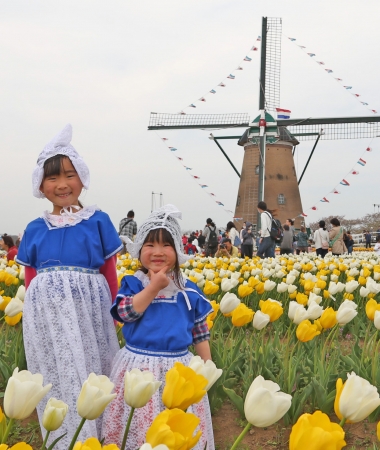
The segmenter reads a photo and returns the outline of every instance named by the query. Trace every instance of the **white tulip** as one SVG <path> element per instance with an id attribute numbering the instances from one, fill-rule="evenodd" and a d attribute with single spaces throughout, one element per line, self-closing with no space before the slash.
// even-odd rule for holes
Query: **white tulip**
<path id="1" fill-rule="evenodd" d="M 231 275 L 231 279 L 233 279 L 237 280 L 241 277 L 241 273 L 239 272 L 233 272 Z"/>
<path id="2" fill-rule="evenodd" d="M 333 274 L 331 274 L 330 278 L 332 282 L 336 282 L 337 281 L 339 277 L 337 275 Z"/>
<path id="3" fill-rule="evenodd" d="M 141 371 L 134 367 L 130 372 L 126 371 L 124 381 L 124 399 L 127 405 L 134 408 L 140 408 L 146 405 L 161 385 L 163 383 L 154 379 L 154 374 L 148 371 Z"/>
<path id="4" fill-rule="evenodd" d="M 247 272 L 244 272 L 244 278 L 247 279 L 251 276 L 250 272 L 249 271 L 245 271 Z"/>
<path id="5" fill-rule="evenodd" d="M 23 311 L 24 303 L 24 302 L 17 297 L 13 298 L 12 298 L 8 305 L 6 307 L 4 311 L 5 315 L 12 317 L 16 316 L 18 314 Z"/>
<path id="6" fill-rule="evenodd" d="M 21 280 L 25 280 L 25 270 L 24 266 L 21 266 L 21 268 L 19 274 L 19 279 Z"/>
<path id="7" fill-rule="evenodd" d="M 336 317 L 338 322 L 340 325 L 344 325 L 351 321 L 358 313 L 356 310 L 357 306 L 354 302 L 349 300 L 345 300 L 340 306 L 338 309 Z"/>
<path id="8" fill-rule="evenodd" d="M 353 268 L 348 271 L 348 275 L 352 277 L 357 277 L 355 276 L 359 275 L 359 272 L 357 268 L 355 267 Z"/>
<path id="9" fill-rule="evenodd" d="M 276 282 L 270 280 L 266 280 L 264 284 L 264 290 L 268 292 L 271 291 L 275 288 L 276 284 Z"/>
<path id="10" fill-rule="evenodd" d="M 343 291 L 345 288 L 345 284 L 340 282 L 337 283 L 337 288 L 338 292 L 343 292 Z"/>
<path id="11" fill-rule="evenodd" d="M 328 292 L 331 294 L 329 295 L 335 295 L 338 291 L 338 287 L 336 283 L 332 281 L 332 283 L 331 281 L 328 288 Z"/>
<path id="12" fill-rule="evenodd" d="M 202 280 L 197 283 L 197 286 L 202 289 L 205 284 L 206 279 L 205 281 L 205 279 Z"/>
<path id="13" fill-rule="evenodd" d="M 288 293 L 291 294 L 297 290 L 297 286 L 295 285 L 288 285 Z"/>
<path id="14" fill-rule="evenodd" d="M 380 311 L 376 310 L 375 312 L 374 319 L 374 324 L 377 329 L 380 330 Z"/>
<path id="15" fill-rule="evenodd" d="M 378 272 L 374 272 L 373 276 L 375 281 L 376 281 L 380 280 L 380 273 Z"/>
<path id="16" fill-rule="evenodd" d="M 319 295 L 321 291 L 321 289 L 317 287 L 314 287 L 312 292 L 317 295 Z"/>
<path id="17" fill-rule="evenodd" d="M 169 448 L 164 444 L 160 444 L 157 446 L 153 448 L 152 447 L 149 443 L 144 443 L 140 448 L 139 450 L 169 450 Z"/>
<path id="18" fill-rule="evenodd" d="M 339 410 L 343 417 L 352 422 L 360 422 L 369 416 L 380 404 L 380 398 L 376 387 L 372 385 L 366 380 L 352 372 L 351 374 L 347 374 L 347 380 L 345 383 L 339 399 Z"/>
<path id="19" fill-rule="evenodd" d="M 303 305 L 302 305 L 295 301 L 290 301 L 289 303 L 288 316 L 293 322 L 297 323 L 299 321 L 300 322 L 307 319 L 307 312 Z M 297 315 L 297 322 L 295 322 L 296 318 Z"/>
<path id="20" fill-rule="evenodd" d="M 230 279 L 226 278 L 223 278 L 221 282 L 221 290 L 225 292 L 232 290 L 233 286 Z"/>
<path id="21" fill-rule="evenodd" d="M 60 428 L 66 416 L 68 409 L 68 405 L 62 401 L 51 397 L 48 401 L 43 414 L 42 423 L 44 428 L 48 431 L 54 431 Z"/>
<path id="22" fill-rule="evenodd" d="M 261 376 L 257 376 L 252 383 L 248 391 L 244 404 L 244 411 L 247 421 L 257 427 L 266 427 L 272 425 L 283 417 L 290 408 L 292 399 L 291 395 L 278 391 L 280 391 L 280 387 L 275 383 L 265 379 Z"/>
<path id="23" fill-rule="evenodd" d="M 210 270 L 210 271 L 207 272 L 206 279 L 210 281 L 211 281 L 215 278 L 215 274 L 214 272 Z"/>
<path id="24" fill-rule="evenodd" d="M 348 282 L 347 281 L 345 288 L 346 292 L 348 293 L 352 293 L 359 285 L 359 284 L 356 280 L 352 280 Z"/>
<path id="25" fill-rule="evenodd" d="M 223 297 L 220 303 L 220 309 L 221 313 L 226 314 L 228 314 L 234 310 L 241 302 L 240 300 L 235 294 L 231 293 L 226 293 Z"/>
<path id="26" fill-rule="evenodd" d="M 308 312 L 303 305 L 299 305 L 302 307 L 295 310 L 293 322 L 297 325 L 298 325 L 304 320 L 310 319 L 309 318 L 309 314 Z"/>
<path id="27" fill-rule="evenodd" d="M 264 328 L 270 321 L 270 317 L 269 315 L 262 312 L 263 311 L 257 310 L 254 315 L 252 324 L 255 329 L 260 330 Z"/>
<path id="28" fill-rule="evenodd" d="M 286 284 L 291 285 L 293 284 L 296 279 L 296 276 L 289 274 L 288 274 L 286 278 Z"/>
<path id="29" fill-rule="evenodd" d="M 322 297 L 315 294 L 316 293 L 311 292 L 309 295 L 308 304 L 309 307 L 310 305 L 310 304 L 314 302 L 318 304 L 319 305 L 322 301 Z"/>
<path id="30" fill-rule="evenodd" d="M 266 269 L 263 269 L 262 274 L 263 277 L 266 278 L 270 278 L 271 274 L 270 270 Z"/>
<path id="31" fill-rule="evenodd" d="M 279 293 L 283 293 L 287 291 L 288 289 L 288 285 L 286 283 L 282 282 L 281 283 L 277 285 L 277 292 Z"/>
<path id="32" fill-rule="evenodd" d="M 310 302 L 309 306 L 307 311 L 309 320 L 315 320 L 319 318 L 322 315 L 323 311 L 323 307 L 322 307 L 318 304 L 314 302 Z"/>
<path id="33" fill-rule="evenodd" d="M 106 407 L 116 396 L 116 394 L 110 394 L 114 387 L 114 385 L 107 376 L 102 375 L 98 376 L 93 373 L 91 373 L 86 381 L 83 383 L 81 391 L 77 400 L 77 411 L 80 416 L 88 420 L 93 420 L 99 417 L 103 412 Z"/>
<path id="34" fill-rule="evenodd" d="M 361 287 L 359 292 L 361 297 L 367 297 L 370 293 L 370 289 L 367 288 L 363 286 Z"/>
<path id="35" fill-rule="evenodd" d="M 22 420 L 30 416 L 37 405 L 50 390 L 53 384 L 49 384 L 43 387 L 43 376 L 40 374 L 33 374 L 26 370 L 20 371 L 16 367 L 8 381 L 4 396 L 4 410 L 8 418 Z"/>
<path id="36" fill-rule="evenodd" d="M 198 374 L 202 375 L 208 380 L 208 384 L 206 385 L 205 390 L 208 391 L 213 385 L 221 376 L 223 371 L 222 369 L 218 369 L 213 361 L 209 360 L 208 359 L 205 363 L 200 356 L 193 356 L 190 361 L 189 366 L 191 368 Z"/>

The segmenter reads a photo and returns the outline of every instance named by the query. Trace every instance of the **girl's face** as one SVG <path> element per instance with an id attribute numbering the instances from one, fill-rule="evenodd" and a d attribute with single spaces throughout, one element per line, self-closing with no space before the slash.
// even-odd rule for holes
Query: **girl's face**
<path id="1" fill-rule="evenodd" d="M 40 189 L 47 199 L 54 204 L 53 213 L 59 215 L 60 211 L 63 207 L 68 207 L 71 205 L 78 205 L 78 199 L 82 191 L 83 185 L 76 171 L 69 158 L 66 157 L 61 159 L 61 169 L 59 174 L 49 176 L 43 179 Z"/>
<path id="2" fill-rule="evenodd" d="M 0 249 L 5 250 L 7 250 L 7 246 L 5 244 L 3 239 L 0 239 Z"/>
<path id="3" fill-rule="evenodd" d="M 176 262 L 177 257 L 176 253 L 174 249 L 169 243 L 160 242 L 154 241 L 156 242 L 147 242 L 142 246 L 140 256 L 140 260 L 143 266 L 147 269 L 149 269 L 156 273 L 161 270 L 165 267 L 167 267 L 167 271 L 171 270 L 174 266 Z"/>

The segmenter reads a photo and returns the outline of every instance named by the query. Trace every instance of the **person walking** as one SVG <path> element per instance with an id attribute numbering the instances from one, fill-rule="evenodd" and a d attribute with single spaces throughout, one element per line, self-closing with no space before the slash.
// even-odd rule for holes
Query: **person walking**
<path id="1" fill-rule="evenodd" d="M 243 230 L 242 235 L 243 239 L 242 241 L 242 245 L 244 256 L 244 257 L 248 257 L 247 256 L 251 259 L 253 255 L 253 240 L 252 225 L 251 223 L 247 221 L 246 224 L 246 228 Z"/>
<path id="2" fill-rule="evenodd" d="M 218 248 L 219 241 L 218 240 L 219 231 L 214 223 L 210 217 L 206 221 L 206 225 L 203 231 L 203 234 L 205 238 L 205 255 L 208 256 L 214 257 L 215 254 Z"/>
<path id="3" fill-rule="evenodd" d="M 231 221 L 230 221 L 227 223 L 226 230 L 228 234 L 228 238 L 230 239 L 233 246 L 239 248 L 241 244 L 241 241 L 239 233 L 236 228 L 233 222 Z"/>
<path id="4" fill-rule="evenodd" d="M 293 252 L 292 243 L 293 245 L 293 234 L 291 230 L 290 232 L 290 228 L 288 224 L 284 224 L 283 229 L 284 229 L 283 234 L 283 239 L 280 245 L 280 255 L 285 254 L 292 254 Z"/>
<path id="5" fill-rule="evenodd" d="M 127 213 L 127 217 L 121 220 L 119 226 L 119 236 L 123 243 L 123 248 L 120 254 L 125 254 L 126 252 L 126 248 L 125 244 L 126 242 L 126 238 L 128 238 L 133 241 L 135 236 L 137 232 L 137 224 L 134 219 L 135 214 L 133 210 L 131 210 Z"/>
<path id="6" fill-rule="evenodd" d="M 329 220 L 333 227 L 332 228 L 329 232 L 330 245 L 331 245 L 333 255 L 338 256 L 346 252 L 347 250 L 343 240 L 343 228 L 340 224 L 340 221 L 336 218 Z"/>
<path id="7" fill-rule="evenodd" d="M 306 232 L 305 226 L 301 226 L 300 228 L 300 232 L 296 235 L 297 241 L 297 247 L 296 252 L 298 256 L 301 252 L 308 253 L 308 236 Z"/>
<path id="8" fill-rule="evenodd" d="M 371 234 L 369 230 L 367 230 L 365 234 L 366 249 L 367 248 L 371 248 Z"/>
<path id="9" fill-rule="evenodd" d="M 205 236 L 203 234 L 202 230 L 200 230 L 198 236 L 198 244 L 199 248 L 203 250 L 204 249 L 205 241 Z"/>
<path id="10" fill-rule="evenodd" d="M 321 256 L 323 259 L 328 252 L 329 248 L 329 234 L 325 226 L 325 222 L 326 221 L 322 220 L 320 221 L 319 222 L 319 229 L 314 232 L 314 236 L 313 239 L 315 244 L 316 252 L 317 256 Z"/>
<path id="11" fill-rule="evenodd" d="M 272 224 L 272 216 L 267 207 L 266 202 L 260 201 L 257 206 L 257 210 L 261 215 L 261 219 L 260 242 L 257 254 L 260 258 L 267 257 L 271 257 L 273 253 L 274 242 L 270 235 L 270 232 Z"/>
<path id="12" fill-rule="evenodd" d="M 246 223 L 244 220 L 242 227 L 240 231 L 239 236 L 241 243 L 243 242 L 243 238 L 242 234 L 244 229 L 245 229 L 246 225 Z M 241 256 L 243 259 L 245 255 L 244 254 L 244 248 L 242 244 L 241 245 Z"/>

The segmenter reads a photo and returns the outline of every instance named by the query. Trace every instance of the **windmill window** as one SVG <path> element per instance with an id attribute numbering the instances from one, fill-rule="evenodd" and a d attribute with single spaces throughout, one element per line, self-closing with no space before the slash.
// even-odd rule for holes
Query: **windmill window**
<path id="1" fill-rule="evenodd" d="M 284 205 L 285 203 L 285 196 L 283 194 L 279 194 L 278 197 L 278 204 L 280 205 Z"/>
<path id="2" fill-rule="evenodd" d="M 259 174 L 259 166 L 258 164 L 255 168 L 255 174 Z"/>

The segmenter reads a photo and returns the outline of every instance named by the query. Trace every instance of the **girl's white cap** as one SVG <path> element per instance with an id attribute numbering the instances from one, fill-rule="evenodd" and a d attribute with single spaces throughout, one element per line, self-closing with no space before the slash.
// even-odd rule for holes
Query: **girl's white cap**
<path id="1" fill-rule="evenodd" d="M 126 244 L 128 251 L 133 258 L 138 258 L 142 247 L 146 238 L 151 230 L 162 228 L 168 230 L 172 237 L 174 242 L 179 264 L 185 263 L 191 256 L 185 254 L 183 249 L 181 229 L 177 219 L 182 219 L 182 213 L 174 205 L 168 204 L 152 212 L 145 222 L 141 226 L 136 234 L 134 242 L 127 238 L 126 237 L 127 243 Z"/>
<path id="2" fill-rule="evenodd" d="M 39 190 L 43 179 L 45 161 L 50 158 L 57 155 L 63 155 L 68 157 L 71 161 L 85 189 L 89 189 L 90 177 L 89 169 L 86 164 L 71 144 L 72 134 L 72 128 L 71 124 L 67 124 L 62 131 L 53 138 L 44 148 L 38 157 L 37 164 L 32 175 L 32 181 L 33 195 L 38 198 L 45 198 L 45 195 Z"/>

